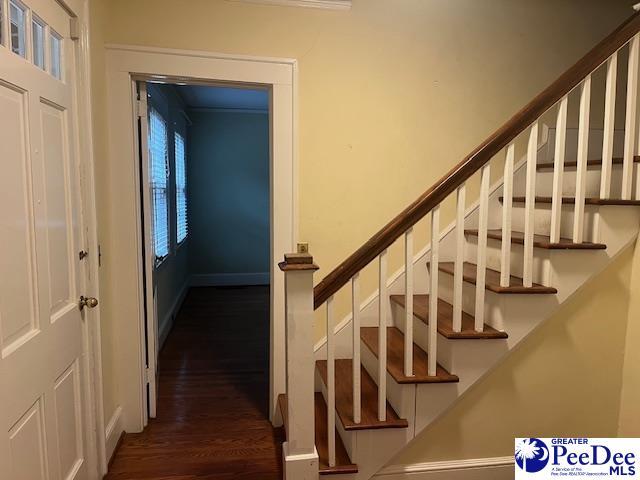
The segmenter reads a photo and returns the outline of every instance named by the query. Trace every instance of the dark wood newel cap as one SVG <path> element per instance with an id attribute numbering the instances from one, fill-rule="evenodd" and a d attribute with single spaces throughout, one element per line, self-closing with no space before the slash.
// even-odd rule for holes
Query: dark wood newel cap
<path id="1" fill-rule="evenodd" d="M 314 271 L 319 269 L 319 267 L 313 263 L 313 257 L 308 253 L 294 253 L 290 254 L 285 254 L 283 262 L 279 263 L 279 268 L 283 271 L 297 271 L 312 270 Z"/>

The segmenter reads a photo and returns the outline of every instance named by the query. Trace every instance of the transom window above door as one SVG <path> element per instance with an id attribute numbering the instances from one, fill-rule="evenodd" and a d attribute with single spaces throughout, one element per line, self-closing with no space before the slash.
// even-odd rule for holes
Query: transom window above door
<path id="1" fill-rule="evenodd" d="M 47 72 L 59 80 L 63 80 L 64 64 L 64 38 L 36 12 L 29 8 L 28 4 L 18 0 L 10 0 L 6 2 L 0 1 L 0 46 L 8 49 L 15 54 L 30 62 L 37 67 Z M 8 25 L 7 30 L 2 26 Z"/>

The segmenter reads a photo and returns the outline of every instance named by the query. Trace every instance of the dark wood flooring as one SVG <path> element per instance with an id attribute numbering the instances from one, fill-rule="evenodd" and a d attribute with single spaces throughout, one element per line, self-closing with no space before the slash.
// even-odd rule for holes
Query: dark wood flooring
<path id="1" fill-rule="evenodd" d="M 105 479 L 110 480 L 193 480 L 200 479 L 269 480 L 282 478 L 281 455 L 282 429 L 274 429 L 268 419 L 269 362 L 268 356 L 269 334 L 269 287 L 244 287 L 240 288 L 195 288 L 190 290 L 160 356 L 160 372 L 157 419 L 152 419 L 142 434 L 126 434 Z"/>

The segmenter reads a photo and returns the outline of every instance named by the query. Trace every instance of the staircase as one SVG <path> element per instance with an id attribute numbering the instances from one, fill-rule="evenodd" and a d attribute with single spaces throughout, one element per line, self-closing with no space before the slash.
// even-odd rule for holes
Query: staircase
<path id="1" fill-rule="evenodd" d="M 287 329 L 287 392 L 278 401 L 287 434 L 284 455 L 286 478 L 299 480 L 318 477 L 368 479 L 454 403 L 579 289 L 635 241 L 640 225 L 640 142 L 637 122 L 640 39 L 640 17 L 637 13 L 625 22 L 418 199 L 312 289 L 315 266 L 309 254 L 288 254 L 281 266 L 286 275 Z M 363 302 L 360 296 L 360 273 L 368 265 L 377 263 L 378 291 Z M 313 348 L 313 309 L 325 309 L 328 324 L 326 341 Z M 422 251 L 414 252 L 414 225 L 425 217 L 429 219 L 431 243 Z M 604 91 L 604 123 L 594 128 L 592 114 L 592 91 L 597 87 Z M 388 273 L 388 250 L 398 241 L 404 250 L 404 266 L 396 272 Z M 351 301 L 351 313 L 336 323 L 334 299 L 344 288 Z M 474 205 L 467 205 L 467 181 L 479 174 L 480 193 Z M 441 204 L 452 200 L 456 209 L 451 223 L 441 230 Z M 576 128 L 568 127 L 568 113 L 574 107 L 579 113 Z M 628 63 L 628 74 L 618 82 L 619 58 Z M 491 186 L 491 169 L 498 168 L 503 177 Z M 625 99 L 626 106 L 623 112 L 616 112 L 616 98 Z M 601 68 L 605 74 L 602 86 L 594 83 Z M 624 120 L 624 129 L 616 130 L 616 117 Z"/>

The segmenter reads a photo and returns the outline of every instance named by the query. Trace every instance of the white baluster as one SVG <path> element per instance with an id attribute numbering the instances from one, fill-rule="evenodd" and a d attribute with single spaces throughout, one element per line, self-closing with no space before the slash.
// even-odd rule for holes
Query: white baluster
<path id="1" fill-rule="evenodd" d="M 537 120 L 531 127 L 527 153 L 527 167 L 526 186 L 525 209 L 524 256 L 523 279 L 523 285 L 530 288 L 533 284 L 533 255 L 535 208 L 535 194 L 536 174 L 537 152 L 538 126 Z"/>
<path id="2" fill-rule="evenodd" d="M 633 166 L 635 147 L 637 101 L 638 89 L 638 71 L 640 44 L 640 35 L 636 35 L 631 41 L 629 45 L 629 55 L 626 108 L 625 136 L 622 181 L 622 199 L 631 199 Z"/>
<path id="3" fill-rule="evenodd" d="M 462 304 L 463 282 L 463 270 L 465 250 L 465 213 L 466 191 L 466 184 L 462 184 L 457 190 L 456 238 L 456 254 L 454 270 L 454 284 L 453 307 L 453 328 L 454 332 L 460 332 L 462 327 Z"/>
<path id="4" fill-rule="evenodd" d="M 405 376 L 413 376 L 413 285 L 413 228 L 410 228 L 405 234 L 405 328 L 404 337 L 405 341 L 404 350 L 404 368 Z"/>
<path id="5" fill-rule="evenodd" d="M 475 323 L 474 327 L 476 332 L 482 332 L 484 325 L 485 285 L 486 281 L 486 269 L 487 237 L 490 177 L 490 163 L 486 163 L 481 169 L 481 185 L 480 189 L 478 229 L 476 286 L 475 305 Z"/>
<path id="6" fill-rule="evenodd" d="M 576 180 L 576 189 L 574 218 L 573 243 L 582 243 L 584 235 L 584 222 L 585 200 L 588 150 L 589 136 L 589 126 L 591 91 L 591 76 L 588 76 L 584 81 L 581 89 L 578 140 Z"/>
<path id="7" fill-rule="evenodd" d="M 386 421 L 386 375 L 387 353 L 387 310 L 386 305 L 388 300 L 387 287 L 387 257 L 388 253 L 386 249 L 379 255 L 379 307 L 378 311 L 379 317 L 378 354 L 378 417 L 379 421 Z"/>
<path id="8" fill-rule="evenodd" d="M 330 468 L 336 465 L 335 452 L 335 356 L 333 306 L 334 297 L 332 295 L 327 301 L 327 395 L 328 399 L 327 406 L 328 410 L 327 414 L 328 444 L 329 464 Z"/>
<path id="9" fill-rule="evenodd" d="M 440 206 L 438 205 L 431 211 L 431 253 L 430 266 L 431 270 L 430 281 L 428 333 L 428 376 L 436 376 L 437 354 L 437 329 L 438 307 L 438 275 L 439 253 L 439 226 Z"/>
<path id="10" fill-rule="evenodd" d="M 503 198 L 502 213 L 502 233 L 501 256 L 501 276 L 500 283 L 502 287 L 509 287 L 510 283 L 510 266 L 512 223 L 513 178 L 515 151 L 515 144 L 512 143 L 507 147 L 504 170 Z"/>
<path id="11" fill-rule="evenodd" d="M 600 198 L 605 199 L 610 198 L 611 176 L 614 141 L 615 115 L 617 68 L 617 53 L 614 53 L 607 62 L 607 71 L 605 97 L 605 115 L 604 122 L 603 145 L 601 179 Z"/>
<path id="12" fill-rule="evenodd" d="M 568 97 L 566 96 L 559 102 L 556 123 L 556 136 L 554 156 L 554 168 L 552 198 L 550 240 L 551 243 L 558 243 L 560 238 L 562 202 L 563 182 L 564 165 L 566 150 L 566 135 L 567 121 Z"/>
<path id="13" fill-rule="evenodd" d="M 360 356 L 361 352 L 360 331 L 360 308 L 359 297 L 360 293 L 359 278 L 359 272 L 352 279 L 352 310 L 353 314 L 352 318 L 353 334 L 353 401 L 354 423 L 361 423 L 361 363 Z"/>

